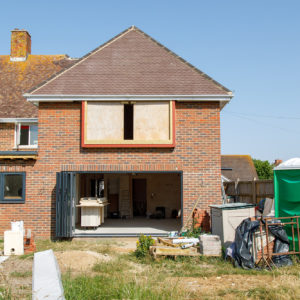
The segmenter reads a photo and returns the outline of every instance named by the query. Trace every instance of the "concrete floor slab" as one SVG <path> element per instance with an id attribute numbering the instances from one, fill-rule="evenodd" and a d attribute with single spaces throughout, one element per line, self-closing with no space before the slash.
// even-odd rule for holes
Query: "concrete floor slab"
<path id="1" fill-rule="evenodd" d="M 75 236 L 81 236 L 85 235 L 89 236 L 93 235 L 114 236 L 137 236 L 143 234 L 158 236 L 160 235 L 165 236 L 171 231 L 176 231 L 180 230 L 181 221 L 178 219 L 156 219 L 136 218 L 131 219 L 105 219 L 105 223 L 95 229 L 85 229 L 77 226 L 74 232 Z"/>

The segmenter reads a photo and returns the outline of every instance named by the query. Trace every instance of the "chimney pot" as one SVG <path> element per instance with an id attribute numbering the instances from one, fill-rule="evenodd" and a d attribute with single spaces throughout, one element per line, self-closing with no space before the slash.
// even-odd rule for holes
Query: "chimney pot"
<path id="1" fill-rule="evenodd" d="M 17 29 L 12 30 L 11 33 L 11 53 L 10 57 L 11 61 L 25 61 L 27 58 L 30 53 L 31 55 L 31 37 L 29 33 L 25 30 L 21 29 L 22 30 L 15 28 Z"/>

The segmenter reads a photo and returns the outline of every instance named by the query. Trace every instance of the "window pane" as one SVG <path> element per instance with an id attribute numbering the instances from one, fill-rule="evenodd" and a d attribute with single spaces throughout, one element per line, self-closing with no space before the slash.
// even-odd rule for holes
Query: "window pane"
<path id="1" fill-rule="evenodd" d="M 36 125 L 31 125 L 30 128 L 30 145 L 37 145 L 38 143 L 38 126 Z"/>
<path id="2" fill-rule="evenodd" d="M 28 145 L 29 141 L 29 126 L 25 126 L 23 125 L 21 126 L 20 135 L 20 145 Z"/>
<path id="3" fill-rule="evenodd" d="M 22 199 L 23 197 L 22 192 L 23 194 L 23 175 L 15 174 L 7 174 L 5 175 L 4 176 L 4 199 L 13 198 L 18 199 Z"/>

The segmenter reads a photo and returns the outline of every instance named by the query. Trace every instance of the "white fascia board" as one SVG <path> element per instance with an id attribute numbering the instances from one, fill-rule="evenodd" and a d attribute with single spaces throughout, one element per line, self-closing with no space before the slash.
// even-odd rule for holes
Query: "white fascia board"
<path id="1" fill-rule="evenodd" d="M 38 119 L 36 118 L 0 118 L 0 123 L 37 123 L 38 121 Z"/>
<path id="2" fill-rule="evenodd" d="M 233 96 L 228 94 L 222 95 L 38 95 L 24 94 L 23 96 L 30 102 L 53 102 L 62 101 L 66 102 L 79 101 L 125 101 L 123 100 L 132 101 L 144 101 L 148 100 L 155 101 L 169 100 L 182 101 L 212 101 L 229 102 Z"/>

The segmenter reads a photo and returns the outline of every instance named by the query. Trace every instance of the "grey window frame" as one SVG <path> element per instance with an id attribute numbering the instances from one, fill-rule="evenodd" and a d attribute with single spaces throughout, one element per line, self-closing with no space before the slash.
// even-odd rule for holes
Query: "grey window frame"
<path id="1" fill-rule="evenodd" d="M 0 172 L 0 204 L 16 204 L 25 203 L 26 182 L 26 173 L 24 172 Z M 22 197 L 21 199 L 13 198 L 4 198 L 4 179 L 5 175 L 22 175 L 22 181 L 23 185 L 22 188 Z"/>

